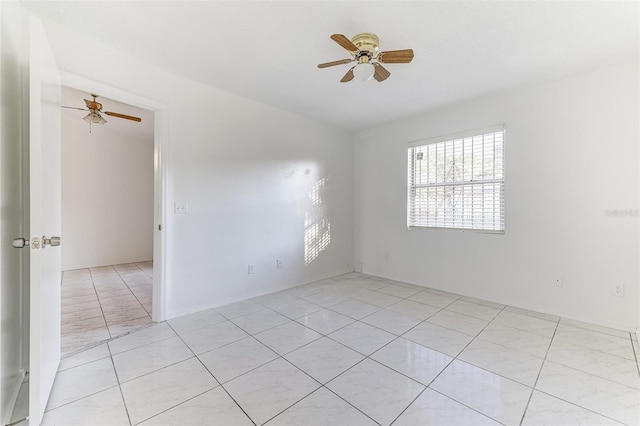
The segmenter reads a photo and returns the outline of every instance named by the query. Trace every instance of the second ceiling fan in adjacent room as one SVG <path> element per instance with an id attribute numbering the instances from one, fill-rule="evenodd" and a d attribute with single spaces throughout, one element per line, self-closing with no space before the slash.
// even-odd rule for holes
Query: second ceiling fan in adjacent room
<path id="1" fill-rule="evenodd" d="M 143 120 L 139 117 L 108 111 L 102 111 L 103 105 L 95 100 L 99 95 L 91 94 L 89 95 L 93 97 L 93 100 L 84 99 L 87 108 L 64 106 L 61 108 L 76 109 L 90 112 L 82 119 L 91 124 L 104 124 L 108 122 L 102 117 L 101 113 L 114 117 L 125 119 L 137 122 L 141 122 Z"/>

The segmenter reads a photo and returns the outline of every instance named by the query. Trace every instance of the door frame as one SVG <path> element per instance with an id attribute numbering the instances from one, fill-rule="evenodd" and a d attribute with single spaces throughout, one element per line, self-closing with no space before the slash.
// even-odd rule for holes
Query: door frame
<path id="1" fill-rule="evenodd" d="M 167 160 L 169 133 L 167 107 L 163 104 L 151 99 L 93 80 L 61 70 L 61 85 L 91 93 L 97 92 L 101 96 L 137 107 L 154 111 L 154 216 L 153 249 L 153 283 L 152 320 L 157 323 L 166 319 L 166 279 L 168 275 L 167 252 L 166 224 L 167 214 L 166 208 L 167 186 Z"/>

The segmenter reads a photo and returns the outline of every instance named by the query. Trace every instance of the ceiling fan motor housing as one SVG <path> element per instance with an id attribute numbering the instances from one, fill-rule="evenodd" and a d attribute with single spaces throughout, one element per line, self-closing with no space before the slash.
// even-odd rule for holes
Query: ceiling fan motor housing
<path id="1" fill-rule="evenodd" d="M 352 37 L 351 41 L 361 52 L 365 52 L 369 53 L 369 58 L 373 57 L 377 54 L 379 47 L 379 41 L 378 37 L 374 34 L 368 33 L 361 33 Z"/>

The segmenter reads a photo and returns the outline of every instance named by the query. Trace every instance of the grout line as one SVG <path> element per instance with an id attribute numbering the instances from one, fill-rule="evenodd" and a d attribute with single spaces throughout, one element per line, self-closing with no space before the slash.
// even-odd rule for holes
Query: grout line
<path id="1" fill-rule="evenodd" d="M 144 310 L 146 314 L 144 317 L 128 319 L 112 323 L 107 320 L 100 295 L 103 291 L 98 291 L 95 281 L 94 272 L 91 270 L 96 268 L 84 268 L 79 271 L 87 270 L 87 278 L 93 290 L 93 294 L 98 305 L 97 307 L 92 307 L 83 309 L 74 310 L 61 315 L 69 315 L 93 309 L 100 309 L 100 314 L 91 317 L 91 319 L 101 317 L 105 325 L 78 330 L 71 333 L 61 333 L 61 337 L 64 338 L 94 330 L 100 329 L 104 327 L 109 336 L 109 338 L 91 342 L 79 346 L 75 349 L 72 349 L 70 353 L 65 354 L 63 358 L 66 358 L 82 351 L 82 350 L 91 348 L 120 336 L 129 333 L 122 333 L 113 337 L 110 327 L 122 323 L 146 317 L 150 317 L 149 313 L 139 301 L 136 296 L 131 290 L 113 265 L 102 267 L 100 269 L 111 270 L 126 287 L 129 293 L 133 295 Z M 70 326 L 74 324 L 84 324 L 89 318 L 83 318 L 65 323 L 65 325 Z M 93 300 L 89 300 L 65 306 L 73 306 L 85 304 L 88 302 L 93 302 Z M 83 283 L 83 288 L 88 288 L 89 283 L 85 283 L 87 287 Z M 113 275 L 110 270 L 106 275 Z M 66 270 L 63 274 L 63 288 L 64 286 L 64 274 Z M 136 330 L 134 328 L 128 332 Z M 84 281 L 84 278 L 78 281 Z M 87 297 L 87 295 L 81 297 Z"/>
<path id="2" fill-rule="evenodd" d="M 331 307 L 336 306 L 339 304 L 349 300 L 358 300 L 354 298 L 350 297 L 346 299 L 328 307 L 323 307 L 319 305 L 324 310 L 329 310 L 338 314 L 345 316 L 349 318 L 354 319 L 354 321 L 344 326 L 332 331 L 327 334 L 318 331 L 299 323 L 298 324 L 308 328 L 322 336 L 309 342 L 297 348 L 292 350 L 287 353 L 291 353 L 309 345 L 325 337 L 333 341 L 338 344 L 343 346 L 363 356 L 363 359 L 357 362 L 353 365 L 329 380 L 323 385 L 320 381 L 321 386 L 328 390 L 345 402 L 351 406 L 376 423 L 381 424 L 375 420 L 355 406 L 350 402 L 343 398 L 325 385 L 329 383 L 347 372 L 363 362 L 368 359 L 373 362 L 385 368 L 387 368 L 395 372 L 404 376 L 408 379 L 417 383 L 422 386 L 425 386 L 416 380 L 394 369 L 379 362 L 374 359 L 370 358 L 370 356 L 377 352 L 392 342 L 400 338 L 401 336 L 394 333 L 391 333 L 378 327 L 362 322 L 358 319 L 349 316 L 332 310 Z M 356 322 L 360 322 L 367 325 L 380 330 L 386 333 L 396 336 L 390 341 L 385 344 L 380 348 L 376 350 L 372 353 L 370 355 L 364 354 L 342 343 L 337 341 L 333 338 L 329 336 L 331 334 L 349 326 L 356 323 Z M 306 375 L 317 382 L 317 380 L 299 367 L 284 357 L 284 355 L 279 355 L 280 358 L 282 358 L 289 363 Z M 267 423 L 285 411 L 289 408 L 298 403 L 304 399 L 312 393 L 318 391 L 316 389 L 308 395 L 297 401 L 289 407 L 286 408 L 271 418 L 265 423 Z M 371 305 L 377 308 L 376 312 L 370 314 L 362 318 L 364 318 L 386 309 L 389 307 L 385 308 L 374 305 Z M 417 324 L 409 329 L 405 333 L 421 324 L 425 320 L 422 320 Z M 251 336 L 256 340 L 263 345 L 267 346 L 252 335 Z M 268 306 L 264 305 L 267 308 L 277 313 L 279 313 Z M 403 299 L 395 303 L 400 303 L 401 301 L 407 299 Z M 248 372 L 238 376 L 239 377 L 248 373 Z M 452 359 L 447 366 L 454 360 Z M 419 393 L 419 396 L 424 390 Z M 297 323 L 294 319 L 292 321 Z M 443 309 L 439 309 L 438 312 Z M 313 302 L 307 301 L 309 303 Z M 393 304 L 388 306 L 395 305 Z M 275 360 L 269 361 L 271 362 Z M 252 371 L 256 369 L 250 370 Z"/>
<path id="3" fill-rule="evenodd" d="M 307 376 L 321 385 L 313 391 L 303 397 L 295 402 L 291 405 L 278 413 L 269 419 L 263 424 L 265 424 L 272 420 L 276 417 L 281 414 L 307 397 L 321 388 L 324 388 L 328 390 L 333 393 L 345 402 L 351 406 L 376 423 L 381 424 L 375 420 L 348 401 L 343 398 L 337 394 L 313 377 L 308 373 L 284 357 L 286 355 L 309 345 L 325 337 L 339 344 L 344 346 L 348 349 L 352 350 L 357 353 L 359 353 L 365 357 L 344 371 L 340 373 L 327 382 L 328 383 L 348 371 L 368 358 L 368 356 L 352 349 L 345 345 L 341 343 L 336 341 L 330 337 L 328 335 L 313 329 L 300 323 L 293 319 L 287 317 L 289 321 L 259 332 L 254 334 L 259 334 L 285 324 L 289 322 L 293 322 L 298 324 L 311 330 L 319 334 L 321 337 L 308 342 L 301 346 L 290 351 L 285 354 L 281 355 L 279 354 L 255 337 L 255 335 L 248 332 L 231 320 L 227 319 L 246 333 L 260 344 L 266 347 L 277 355 L 278 357 L 265 363 L 246 372 L 241 374 L 236 377 L 225 382 L 227 383 L 251 372 L 278 359 L 282 359 Z M 354 320 L 348 324 L 335 330 L 333 330 L 328 334 L 330 334 L 357 322 L 359 322 L 358 320 Z M 322 310 L 330 310 L 324 307 L 305 300 L 306 299 L 298 298 L 312 304 L 321 307 L 318 311 L 313 312 L 318 312 Z M 266 305 L 264 305 L 258 301 L 255 301 L 271 311 L 280 315 L 283 315 Z M 236 341 L 220 347 L 220 348 L 228 345 L 238 342 Z M 346 298 L 345 300 L 353 300 L 350 298 Z M 343 302 L 343 301 L 336 303 L 336 305 Z M 222 387 L 225 384 L 220 383 Z M 384 308 L 380 308 L 377 310 L 381 310 Z M 240 316 L 233 319 L 243 317 Z M 219 349 L 219 348 L 215 348 L 211 350 Z M 292 295 L 296 298 L 298 296 Z M 306 316 L 304 315 L 298 318 Z M 396 336 L 397 339 L 400 336 Z M 236 404 L 240 405 L 236 401 Z M 345 316 L 347 315 L 341 314 Z M 351 319 L 351 317 L 347 317 Z"/>
<path id="4" fill-rule="evenodd" d="M 91 282 L 94 288 L 94 290 L 96 293 L 96 298 L 98 302 L 99 307 L 102 314 L 103 319 L 106 327 L 107 321 L 106 322 L 106 317 L 103 310 L 102 305 L 99 300 L 97 294 L 97 290 L 95 286 L 95 282 L 90 268 L 88 268 L 89 272 L 89 275 L 91 279 Z M 107 333 L 109 333 L 108 328 L 107 329 Z"/>
<path id="5" fill-rule="evenodd" d="M 278 416 L 286 411 L 290 408 L 294 406 L 301 401 L 305 399 L 309 396 L 314 393 L 319 389 L 323 387 L 322 384 L 316 381 L 320 386 L 316 388 L 307 394 L 303 396 L 290 405 L 286 407 L 282 410 L 278 412 L 274 415 L 262 423 L 260 424 L 265 425 Z"/>
<path id="6" fill-rule="evenodd" d="M 77 348 L 61 357 L 61 359 L 65 359 L 94 348 L 103 344 L 105 344 L 117 339 L 128 335 L 160 323 L 154 323 L 142 326 L 139 328 L 130 330 L 116 336 L 105 339 L 88 344 L 88 345 Z"/>
<path id="7" fill-rule="evenodd" d="M 115 355 L 127 352 L 131 350 L 137 349 L 162 341 L 175 337 L 179 338 L 185 346 L 194 356 L 174 362 L 152 371 L 146 373 L 131 379 L 124 383 L 127 383 L 140 378 L 154 373 L 167 368 L 189 360 L 195 357 L 202 365 L 202 363 L 191 349 L 170 325 L 167 323 L 176 336 L 170 336 L 170 337 L 135 348 L 130 349 L 126 351 L 121 352 Z M 159 412 L 148 418 L 143 419 L 138 424 L 148 420 L 174 408 L 180 405 L 214 389 L 221 384 L 214 378 L 218 384 L 217 385 L 179 403 Z M 114 363 L 114 368 L 117 377 L 121 392 L 122 394 L 122 391 L 119 379 L 117 375 L 117 371 Z M 125 404 L 125 408 L 127 411 L 127 415 L 129 415 L 127 406 L 123 395 L 123 400 Z M 113 354 L 111 354 L 111 349 L 109 348 L 111 359 L 113 364 Z"/>
<path id="8" fill-rule="evenodd" d="M 140 422 L 136 423 L 136 425 L 138 425 L 147 422 L 147 421 L 167 412 L 179 406 L 184 404 L 205 394 L 212 391 L 217 388 L 221 385 L 217 385 L 212 388 L 204 391 L 177 404 L 167 408 L 147 418 L 141 420 Z M 187 358 L 190 359 L 192 358 Z"/>
<path id="9" fill-rule="evenodd" d="M 578 405 L 575 403 L 560 397 L 538 389 L 534 390 L 538 392 L 559 400 L 578 408 L 589 412 L 597 415 L 598 416 L 603 417 L 612 421 L 621 426 L 626 425 L 620 421 L 602 413 L 595 411 L 592 409 Z"/>
<path id="10" fill-rule="evenodd" d="M 73 311 L 67 313 L 61 314 L 61 319 L 61 323 L 67 324 L 71 324 L 80 320 L 83 320 L 93 318 L 100 316 L 101 316 L 101 313 L 94 315 L 86 317 L 84 316 L 76 320 L 70 321 L 66 320 L 66 317 L 64 320 L 62 317 L 67 316 L 73 315 L 75 316 L 82 315 L 86 315 L 88 311 L 95 310 L 99 309 L 99 305 L 98 307 L 90 307 L 85 309 Z M 85 312 L 85 314 L 80 314 L 81 312 Z"/>
<path id="11" fill-rule="evenodd" d="M 144 273 L 148 276 L 153 279 L 153 258 L 151 261 L 139 262 L 134 262 L 135 265 Z M 151 269 L 152 273 L 150 274 L 149 274 L 139 265 L 143 263 L 151 263 Z"/>
<path id="12" fill-rule="evenodd" d="M 256 423 L 251 418 L 248 414 L 226 389 L 223 385 L 200 359 L 179 334 L 171 325 L 167 323 L 167 324 L 181 340 L 194 356 L 202 366 L 213 378 L 218 384 L 233 401 L 238 407 L 245 415 L 255 426 Z M 208 390 L 216 389 L 214 388 Z M 185 402 L 185 401 L 180 404 Z"/>
<path id="13" fill-rule="evenodd" d="M 559 317 L 559 321 L 563 326 L 568 327 L 578 328 L 584 331 L 587 331 L 618 338 L 624 339 L 628 336 L 622 337 L 619 335 L 614 333 L 588 327 L 592 326 L 598 328 L 607 329 L 618 332 L 622 331 L 624 333 L 630 336 L 633 333 L 627 331 L 614 329 L 609 327 L 586 323 L 582 321 L 577 320 L 573 320 L 563 317 Z"/>
<path id="14" fill-rule="evenodd" d="M 548 345 L 544 358 L 533 385 L 531 388 L 531 392 L 528 399 L 519 424 L 522 425 L 526 415 L 532 398 L 534 393 L 542 371 L 547 360 L 548 355 L 557 331 L 559 324 L 559 320 L 555 328 Z"/>
<path id="15" fill-rule="evenodd" d="M 558 361 L 554 360 L 548 360 L 548 361 L 568 369 L 596 378 L 610 382 L 616 385 L 628 388 L 632 391 L 635 390 L 640 389 L 620 382 L 604 376 L 587 371 L 583 370 L 576 366 L 572 365 L 567 365 Z M 633 362 L 633 360 L 629 360 L 625 358 L 620 358 L 629 362 Z"/>
<path id="16" fill-rule="evenodd" d="M 446 397 L 480 414 L 481 415 L 499 423 L 503 423 L 479 411 L 472 407 L 470 407 L 446 394 L 443 394 L 435 389 L 431 388 L 431 386 L 455 360 L 466 363 L 475 367 L 504 378 L 508 380 L 513 381 L 527 387 L 530 387 L 508 377 L 502 375 L 458 358 L 470 344 L 471 345 L 475 340 L 493 321 L 506 307 L 506 304 L 502 309 L 494 308 L 500 311 L 489 321 L 484 320 L 474 317 L 468 316 L 477 320 L 488 322 L 475 336 L 466 335 L 472 339 L 454 356 L 449 355 L 432 348 L 423 345 L 417 342 L 413 342 L 412 340 L 408 339 L 414 343 L 440 353 L 451 358 L 451 359 L 443 369 L 428 383 L 423 391 L 417 396 L 412 401 L 394 420 L 392 424 L 413 404 L 418 397 L 428 389 L 437 392 Z M 419 324 L 414 327 L 414 328 L 423 323 L 427 323 L 438 326 L 438 324 L 430 323 L 427 318 Z M 440 327 L 462 334 L 467 334 L 442 326 Z M 405 374 L 387 366 L 387 367 L 411 379 L 411 377 L 405 375 Z M 428 318 L 435 315 L 439 312 L 446 309 L 446 307 L 439 310 Z M 449 312 L 457 313 L 458 312 L 446 310 Z M 469 303 L 476 303 L 474 302 L 466 302 Z"/>
<path id="17" fill-rule="evenodd" d="M 133 296 L 134 296 L 136 300 L 149 316 L 150 318 L 152 313 L 148 311 L 144 306 L 138 297 L 131 289 L 131 288 L 127 282 L 127 280 L 123 278 L 119 271 L 114 267 L 115 272 L 117 273 L 119 277 Z M 152 281 L 151 286 L 152 292 L 153 290 L 153 279 L 151 278 Z M 133 264 L 140 269 L 135 263 Z M 147 275 L 146 272 L 145 275 Z"/>
<path id="18" fill-rule="evenodd" d="M 108 342 L 113 339 L 110 339 L 112 338 L 106 339 L 95 342 L 90 343 L 85 346 L 79 347 L 61 356 L 61 359 L 66 359 L 79 354 L 86 351 L 93 349 L 96 347 Z"/>
<path id="19" fill-rule="evenodd" d="M 98 297 L 95 288 L 93 290 L 93 294 L 88 294 L 76 296 L 69 297 L 61 300 L 61 308 L 66 308 L 71 309 L 73 306 L 85 304 L 94 301 L 98 301 Z M 85 300 L 74 301 L 74 303 L 65 303 L 65 301 L 69 301 L 71 299 L 81 299 L 80 298 L 88 300 Z"/>
<path id="20" fill-rule="evenodd" d="M 138 346 L 132 347 L 128 349 L 123 350 L 113 355 L 118 355 L 135 350 L 149 346 L 178 336 L 176 333 L 175 335 L 163 337 L 145 344 Z M 163 323 L 155 323 L 141 329 L 133 330 L 128 332 L 124 335 L 113 338 L 107 341 L 106 343 L 109 343 L 113 341 L 131 334 L 141 331 L 145 328 L 149 328 L 154 325 L 161 324 Z M 169 324 L 166 325 L 169 326 Z"/>
<path id="21" fill-rule="evenodd" d="M 56 408 L 45 409 L 45 414 L 59 409 L 65 407 L 82 400 L 86 398 L 94 396 L 98 394 L 114 388 L 118 386 L 117 384 L 108 387 L 88 394 L 73 400 L 66 402 L 59 406 L 54 407 Z M 107 358 L 103 358 L 101 359 L 105 359 Z M 67 371 L 69 370 L 64 370 Z"/>
<path id="22" fill-rule="evenodd" d="M 329 380 L 324 384 L 313 377 L 308 373 L 284 357 L 280 357 L 285 361 L 301 372 L 309 377 L 320 385 L 319 387 L 309 394 L 304 397 L 300 399 L 290 406 L 283 410 L 275 416 L 268 420 L 269 421 L 281 414 L 287 410 L 291 407 L 304 399 L 312 393 L 316 392 L 319 388 L 324 388 L 328 390 L 334 394 L 348 404 L 376 423 L 381 424 L 375 420 L 367 414 L 332 390 L 328 387 L 326 385 L 340 376 L 353 368 L 367 359 L 367 357 L 364 358 L 345 370 Z"/>
<path id="23" fill-rule="evenodd" d="M 456 356 L 451 356 L 443 353 L 443 354 L 450 357 L 451 359 L 443 369 L 433 378 L 422 392 L 395 418 L 392 424 L 410 407 L 421 394 L 428 389 L 437 392 L 446 397 L 457 403 L 462 405 L 490 419 L 499 423 L 503 423 L 479 411 L 474 408 L 470 407 L 463 403 L 455 399 L 448 395 L 444 394 L 430 387 L 447 369 L 453 362 L 457 360 L 461 362 L 468 363 L 458 358 L 464 351 L 489 325 L 494 320 L 492 319 L 474 336 L 468 336 L 473 338 L 460 350 Z M 513 380 L 501 375 L 481 367 L 473 365 L 475 367 L 487 371 L 492 374 L 499 375 L 497 376 L 503 377 L 509 380 Z M 435 351 L 441 353 L 435 349 L 426 347 Z M 500 311 L 501 313 L 504 309 L 504 306 Z M 420 345 L 418 342 L 414 342 L 415 343 Z M 426 320 L 422 322 L 428 322 Z M 455 329 L 450 331 L 456 331 Z M 467 364 L 474 365 L 469 363 Z M 499 313 L 495 316 L 499 315 Z"/>
<path id="24" fill-rule="evenodd" d="M 636 363 L 636 367 L 638 370 L 639 376 L 640 374 L 640 355 L 636 350 L 636 346 L 640 347 L 640 343 L 639 345 L 635 345 L 631 333 L 629 333 L 629 335 L 631 342 L 632 350 L 633 350 Z"/>
<path id="25" fill-rule="evenodd" d="M 634 353 L 634 359 L 627 358 L 611 352 L 607 352 L 603 350 L 582 345 L 582 344 L 569 341 L 563 341 L 566 343 L 586 349 L 592 351 L 601 353 L 623 359 L 633 361 L 635 358 L 636 362 L 639 358 L 635 354 L 635 349 L 633 346 L 633 340 L 631 337 L 631 332 L 629 335 L 631 342 L 632 350 Z M 572 325 L 562 324 L 566 327 L 569 327 L 578 329 L 583 332 L 596 333 L 596 336 L 607 336 L 607 338 L 619 339 L 622 341 L 626 341 L 626 338 L 625 338 L 607 333 L 600 332 L 595 330 L 580 327 Z"/>
<path id="26" fill-rule="evenodd" d="M 101 357 L 84 362 L 80 364 L 75 365 L 71 367 L 66 368 L 63 370 L 58 370 L 57 373 L 63 372 L 74 369 L 74 368 L 84 366 L 91 363 L 105 359 L 111 356 L 112 355 L 106 355 Z"/>
<path id="27" fill-rule="evenodd" d="M 430 387 L 428 389 L 439 394 L 440 395 L 452 401 L 465 407 L 494 422 L 504 425 L 506 423 L 504 423 L 493 418 L 488 415 L 477 410 L 477 409 L 470 406 L 455 399 L 450 396 Z"/>
<path id="28" fill-rule="evenodd" d="M 187 358 L 178 360 L 178 361 L 171 362 L 168 364 L 158 368 L 152 371 L 150 371 L 122 382 L 122 384 L 126 384 L 138 379 L 145 377 L 157 372 L 184 362 L 189 360 L 193 358 L 194 357 L 189 357 Z M 116 354 L 113 356 L 117 356 L 121 354 Z M 113 358 L 112 356 L 112 360 L 113 362 Z"/>
<path id="29" fill-rule="evenodd" d="M 123 392 L 120 380 L 111 351 L 109 345 L 106 345 L 109 352 L 109 356 L 117 382 L 118 386 L 125 410 L 130 426 L 132 423 L 130 415 Z"/>
<path id="30" fill-rule="evenodd" d="M 331 389 L 327 387 L 323 384 L 322 387 L 332 393 L 346 403 L 351 406 L 374 422 L 379 425 L 381 425 L 381 423 L 377 421 L 354 405 L 350 402 L 343 398 L 338 394 Z"/>
<path id="31" fill-rule="evenodd" d="M 243 408 L 241 406 L 231 395 L 224 386 L 225 384 L 237 379 L 256 370 L 257 369 L 262 367 L 279 359 L 281 359 L 289 364 L 309 377 L 321 386 L 317 388 L 311 392 L 295 402 L 291 405 L 267 420 L 263 424 L 267 423 L 280 414 L 285 411 L 289 408 L 316 391 L 323 385 L 314 378 L 294 364 L 283 356 L 279 354 L 269 347 L 263 343 L 258 340 L 254 335 L 249 333 L 236 324 L 229 320 L 228 320 L 249 335 L 244 338 L 210 350 L 204 353 L 213 351 L 224 347 L 248 338 L 251 338 L 271 351 L 276 355 L 276 357 L 260 365 L 233 378 L 228 380 L 223 383 L 216 378 L 216 379 L 220 385 L 249 418 L 253 423 L 253 421 Z M 198 359 L 211 375 L 215 377 L 215 376 L 203 362 L 198 358 Z M 264 331 L 267 331 L 275 327 L 255 333 L 256 335 Z M 303 347 L 313 342 L 309 342 L 304 345 L 300 347 Z M 313 341 L 318 340 L 323 337 L 318 338 Z M 298 348 L 289 352 L 289 353 L 295 350 L 300 349 Z"/>
<path id="32" fill-rule="evenodd" d="M 84 318 L 73 323 L 61 324 L 61 336 L 68 337 L 99 329 L 107 327 L 107 325 L 104 321 L 104 317 L 99 315 L 94 317 L 88 318 Z M 103 323 L 98 325 L 96 324 L 91 325 L 90 321 L 97 318 L 102 318 Z M 83 326 L 85 327 L 77 330 L 66 330 L 69 328 L 74 327 L 78 327 Z"/>

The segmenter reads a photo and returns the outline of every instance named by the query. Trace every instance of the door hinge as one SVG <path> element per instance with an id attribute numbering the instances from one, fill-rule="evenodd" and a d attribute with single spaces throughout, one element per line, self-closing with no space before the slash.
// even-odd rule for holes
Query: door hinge
<path id="1" fill-rule="evenodd" d="M 161 231 L 162 229 L 162 225 L 160 224 L 158 224 L 158 231 Z"/>

